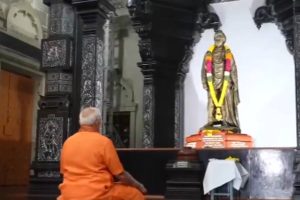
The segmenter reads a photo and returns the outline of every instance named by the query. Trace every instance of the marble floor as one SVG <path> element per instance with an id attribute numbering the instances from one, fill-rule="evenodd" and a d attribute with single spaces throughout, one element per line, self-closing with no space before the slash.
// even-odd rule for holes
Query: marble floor
<path id="1" fill-rule="evenodd" d="M 28 189 L 29 188 L 20 186 L 21 187 L 1 187 L 0 185 L 0 200 L 56 200 L 57 195 L 42 195 L 44 196 L 38 195 L 28 195 Z M 149 195 L 147 195 L 146 200 L 164 200 L 163 196 Z"/>
<path id="2" fill-rule="evenodd" d="M 42 195 L 44 196 L 38 195 L 28 195 L 28 189 L 29 188 L 20 186 L 18 187 L 1 187 L 0 185 L 0 200 L 56 200 L 56 195 Z M 165 199 L 161 196 L 146 195 L 146 200 L 163 200 Z M 227 200 L 230 198 L 220 198 L 216 200 Z M 210 200 L 209 196 L 207 196 L 202 200 Z M 245 200 L 247 199 L 243 199 L 238 198 L 234 200 Z M 266 199 L 258 199 L 261 200 L 268 200 Z"/>

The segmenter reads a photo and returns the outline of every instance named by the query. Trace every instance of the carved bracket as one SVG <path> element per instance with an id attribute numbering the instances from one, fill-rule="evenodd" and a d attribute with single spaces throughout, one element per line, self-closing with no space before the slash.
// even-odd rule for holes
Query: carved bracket
<path id="1" fill-rule="evenodd" d="M 208 12 L 206 13 L 199 13 L 197 22 L 195 23 L 199 26 L 197 26 L 197 30 L 201 32 L 205 29 L 209 29 L 213 28 L 214 30 L 218 30 L 220 28 L 221 24 L 219 17 L 216 13 Z"/>
<path id="2" fill-rule="evenodd" d="M 271 8 L 268 6 L 261 6 L 263 7 L 259 7 L 255 12 L 254 21 L 258 29 L 260 29 L 262 24 L 265 23 L 274 22 L 275 18 L 276 17 L 272 16 L 271 12 Z"/>
<path id="3" fill-rule="evenodd" d="M 292 55 L 294 51 L 294 38 L 293 34 L 294 30 L 293 17 L 293 1 L 291 0 L 281 1 L 267 0 L 265 6 L 260 7 L 256 10 L 254 18 L 253 18 L 256 25 L 258 29 L 260 29 L 262 24 L 265 23 L 269 23 L 271 22 L 276 24 L 286 39 L 286 43 L 288 50 Z"/>

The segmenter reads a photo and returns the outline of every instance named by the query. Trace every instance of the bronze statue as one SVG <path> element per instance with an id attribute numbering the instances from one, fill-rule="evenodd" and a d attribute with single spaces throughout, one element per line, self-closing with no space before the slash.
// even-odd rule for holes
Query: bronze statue
<path id="1" fill-rule="evenodd" d="M 208 123 L 202 129 L 207 129 L 214 128 L 225 130 L 229 130 L 233 132 L 240 132 L 237 106 L 239 102 L 238 85 L 238 80 L 236 64 L 234 60 L 233 56 L 229 48 L 225 45 L 226 39 L 226 35 L 220 30 L 216 32 L 214 38 L 215 43 L 205 54 L 203 63 L 202 68 L 202 82 L 204 89 L 208 91 Z"/>

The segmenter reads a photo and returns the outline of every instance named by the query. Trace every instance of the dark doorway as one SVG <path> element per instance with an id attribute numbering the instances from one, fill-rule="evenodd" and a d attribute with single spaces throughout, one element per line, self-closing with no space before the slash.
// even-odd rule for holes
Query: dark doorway
<path id="1" fill-rule="evenodd" d="M 113 118 L 114 136 L 116 137 L 114 141 L 115 141 L 117 147 L 120 148 L 129 148 L 130 144 L 130 112 L 114 112 L 113 114 Z"/>

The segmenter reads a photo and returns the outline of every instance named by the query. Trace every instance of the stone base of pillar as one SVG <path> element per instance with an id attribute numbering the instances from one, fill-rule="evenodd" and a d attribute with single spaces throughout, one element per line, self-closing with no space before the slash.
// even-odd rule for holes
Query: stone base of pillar
<path id="1" fill-rule="evenodd" d="M 70 122 L 69 100 L 67 98 L 58 96 L 56 97 L 45 97 L 40 100 L 39 105 L 41 110 L 38 111 L 37 129 L 36 148 L 36 152 L 35 159 L 31 166 L 30 181 L 29 190 L 29 194 L 34 196 L 39 195 L 51 194 L 54 195 L 58 194 L 58 186 L 61 181 L 61 178 L 59 169 L 60 151 L 65 140 L 69 136 Z"/>
<path id="2" fill-rule="evenodd" d="M 54 163 L 45 163 L 33 162 L 32 166 L 30 179 L 29 194 L 31 196 L 46 195 L 58 195 L 59 193 L 58 185 L 62 182 L 62 179 L 59 172 L 59 164 L 58 162 Z"/>

